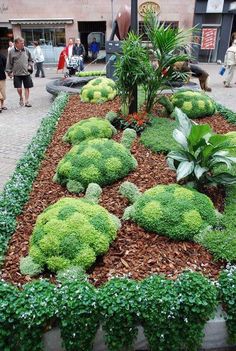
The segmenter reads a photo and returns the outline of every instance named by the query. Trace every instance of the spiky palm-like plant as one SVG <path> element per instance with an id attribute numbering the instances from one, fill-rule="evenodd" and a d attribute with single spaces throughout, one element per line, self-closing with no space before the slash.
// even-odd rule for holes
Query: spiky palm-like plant
<path id="1" fill-rule="evenodd" d="M 186 73 L 177 73 L 174 69 L 174 63 L 181 61 L 188 61 L 191 57 L 185 53 L 189 46 L 189 39 L 194 29 L 186 30 L 176 29 L 169 26 L 166 27 L 164 23 L 161 24 L 155 14 L 150 11 L 145 15 L 144 24 L 145 32 L 152 46 L 151 53 L 154 60 L 154 64 L 150 63 L 144 67 L 146 80 L 143 83 L 146 94 L 146 108 L 147 112 L 150 112 L 153 106 L 160 98 L 160 94 L 163 89 L 170 85 L 170 82 L 176 80 L 176 78 L 186 79 Z"/>

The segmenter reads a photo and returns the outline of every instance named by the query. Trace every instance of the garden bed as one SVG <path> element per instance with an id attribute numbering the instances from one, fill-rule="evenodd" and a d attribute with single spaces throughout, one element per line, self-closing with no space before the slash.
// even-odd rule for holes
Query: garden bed
<path id="1" fill-rule="evenodd" d="M 107 254 L 97 260 L 96 265 L 90 269 L 89 274 L 90 281 L 98 287 L 112 276 L 128 276 L 135 279 L 141 279 L 154 273 L 162 273 L 174 279 L 183 271 L 187 269 L 200 272 L 211 278 L 217 278 L 220 271 L 226 264 L 222 261 L 215 262 L 209 252 L 200 245 L 192 242 L 176 242 L 161 235 L 146 232 L 135 224 L 130 222 L 124 222 L 122 226 L 117 239 L 111 246 Z M 71 125 L 83 119 L 93 116 L 104 116 L 109 111 L 117 111 L 119 107 L 119 99 L 99 105 L 81 103 L 79 96 L 71 96 L 67 105 L 60 119 L 52 141 L 48 148 L 37 177 L 34 183 L 29 200 L 26 204 L 22 213 L 17 218 L 18 226 L 10 241 L 9 246 L 1 276 L 4 280 L 23 284 L 31 279 L 27 276 L 22 276 L 19 271 L 19 258 L 27 255 L 30 236 L 37 217 L 47 206 L 55 202 L 60 198 L 66 196 L 77 197 L 70 193 L 62 186 L 52 181 L 57 164 L 71 147 L 62 141 L 62 137 Z M 175 173 L 168 168 L 164 155 L 155 153 L 144 147 L 137 138 L 132 149 L 132 153 L 138 161 L 138 168 L 124 179 L 109 186 L 104 187 L 100 203 L 112 213 L 121 217 L 128 203 L 118 192 L 119 185 L 125 180 L 133 181 L 141 191 L 143 191 L 157 184 L 166 184 L 175 183 Z M 228 123 L 219 113 L 214 116 L 203 118 L 197 122 L 204 123 L 209 123 L 213 128 L 215 132 L 221 133 L 236 130 L 235 126 Z M 211 198 L 217 208 L 222 212 L 224 208 L 224 190 L 217 191 L 214 189 L 207 193 Z M 120 139 L 120 132 L 115 137 L 116 141 Z M 48 277 L 49 273 L 45 273 L 43 277 Z"/>

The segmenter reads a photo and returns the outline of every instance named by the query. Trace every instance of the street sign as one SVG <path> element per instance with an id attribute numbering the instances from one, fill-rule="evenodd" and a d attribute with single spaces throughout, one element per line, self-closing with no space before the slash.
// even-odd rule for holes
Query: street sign
<path id="1" fill-rule="evenodd" d="M 217 29 L 218 28 L 204 28 L 203 27 L 202 32 L 201 49 L 206 50 L 214 50 L 216 45 Z"/>

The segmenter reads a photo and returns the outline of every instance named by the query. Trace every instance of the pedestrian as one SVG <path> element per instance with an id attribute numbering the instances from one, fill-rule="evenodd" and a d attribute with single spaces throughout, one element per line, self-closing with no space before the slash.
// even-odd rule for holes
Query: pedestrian
<path id="1" fill-rule="evenodd" d="M 68 44 L 65 49 L 65 59 L 70 59 L 72 57 L 73 53 L 74 42 L 73 38 L 69 38 Z"/>
<path id="2" fill-rule="evenodd" d="M 18 94 L 20 98 L 19 102 L 20 106 L 30 107 L 32 106 L 29 102 L 29 95 L 30 89 L 34 86 L 30 75 L 33 71 L 33 62 L 31 54 L 29 50 L 24 45 L 24 39 L 18 36 L 14 41 L 14 48 L 9 52 L 7 62 L 6 71 L 11 78 L 13 76 L 14 87 L 17 89 Z M 24 92 L 25 102 L 23 96 L 22 83 L 24 87 Z"/>
<path id="3" fill-rule="evenodd" d="M 39 77 L 41 71 L 41 77 L 44 78 L 45 78 L 45 75 L 43 66 L 44 60 L 44 56 L 41 48 L 38 41 L 34 41 L 33 44 L 34 47 L 33 56 L 36 66 L 36 70 L 35 77 Z"/>
<path id="4" fill-rule="evenodd" d="M 227 88 L 232 88 L 231 83 L 233 79 L 235 69 L 236 65 L 236 40 L 235 38 L 231 46 L 229 47 L 226 52 L 224 61 L 224 65 L 226 68 L 226 78 L 224 82 L 224 86 Z"/>
<path id="5" fill-rule="evenodd" d="M 80 58 L 80 70 L 82 71 L 84 70 L 84 66 L 83 59 L 85 55 L 85 50 L 84 46 L 81 42 L 80 38 L 79 37 L 76 41 L 75 46 L 74 44 L 72 55 L 75 56 L 73 55 L 78 56 L 80 56 L 81 60 Z"/>
<path id="6" fill-rule="evenodd" d="M 8 50 L 8 54 L 10 50 L 14 47 L 14 43 L 11 41 L 9 41 L 8 46 L 9 44 Z"/>
<path id="7" fill-rule="evenodd" d="M 96 40 L 96 38 L 93 38 L 93 40 L 91 44 L 90 43 L 90 48 L 88 49 L 90 49 L 92 61 L 96 60 L 100 49 L 100 45 L 99 44 Z"/>
<path id="8" fill-rule="evenodd" d="M 6 98 L 6 76 L 5 72 L 6 66 L 6 57 L 0 53 L 0 112 L 1 114 L 2 110 L 6 110 L 8 109 L 4 106 L 4 102 Z"/>

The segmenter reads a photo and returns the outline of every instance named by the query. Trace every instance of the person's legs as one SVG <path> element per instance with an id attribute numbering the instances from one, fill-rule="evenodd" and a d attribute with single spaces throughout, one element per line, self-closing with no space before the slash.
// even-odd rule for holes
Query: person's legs
<path id="1" fill-rule="evenodd" d="M 43 66 L 43 62 L 41 62 L 41 77 L 45 77 L 45 74 Z"/>
<path id="2" fill-rule="evenodd" d="M 232 66 L 227 66 L 227 74 L 225 82 L 224 81 L 225 87 L 229 87 L 231 86 L 231 82 L 233 78 L 234 68 L 234 66 L 230 65 Z"/>
<path id="3" fill-rule="evenodd" d="M 36 64 L 36 70 L 35 77 L 39 77 L 40 71 L 40 64 L 38 61 Z"/>
<path id="4" fill-rule="evenodd" d="M 20 98 L 19 102 L 20 106 L 23 106 L 24 105 L 22 92 L 22 88 L 23 76 L 14 76 L 13 80 L 14 86 L 17 90 L 17 92 Z"/>
<path id="5" fill-rule="evenodd" d="M 30 75 L 26 76 L 25 75 L 23 81 L 25 92 L 25 105 L 26 107 L 30 107 L 32 106 L 29 102 L 29 89 L 33 87 L 33 83 Z"/>

